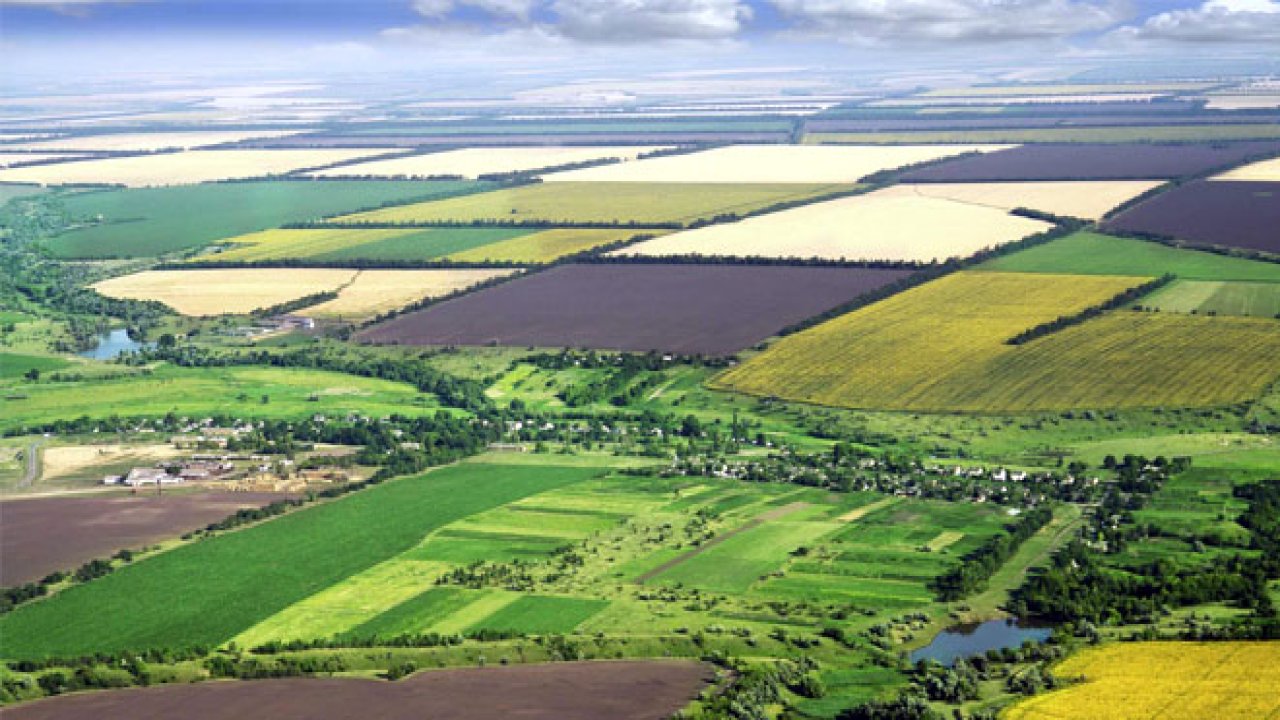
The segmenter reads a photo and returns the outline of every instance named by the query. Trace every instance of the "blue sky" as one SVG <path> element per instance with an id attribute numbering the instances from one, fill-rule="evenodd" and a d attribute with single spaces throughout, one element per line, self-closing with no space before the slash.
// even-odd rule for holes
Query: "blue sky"
<path id="1" fill-rule="evenodd" d="M 613 56 L 620 68 L 682 59 L 699 66 L 709 57 L 744 63 L 909 63 L 930 57 L 1001 63 L 1081 58 L 1166 56 L 1182 58 L 1280 54 L 1280 0 L 0 0 L 0 47 L 23 68 L 43 63 L 98 68 L 151 58 L 198 67 L 221 60 L 242 65 L 255 60 L 274 67 L 442 62 L 510 67 L 514 63 L 561 63 L 573 57 L 603 61 Z M 616 58 L 623 46 L 628 57 Z"/>

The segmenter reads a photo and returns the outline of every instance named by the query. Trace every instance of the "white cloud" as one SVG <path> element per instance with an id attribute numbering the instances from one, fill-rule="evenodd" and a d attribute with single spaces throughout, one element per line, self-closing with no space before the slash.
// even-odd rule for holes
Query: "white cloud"
<path id="1" fill-rule="evenodd" d="M 435 20 L 445 18 L 453 11 L 462 7 L 467 7 L 477 9 L 498 19 L 527 20 L 538 0 L 414 0 L 412 8 L 426 18 Z"/>
<path id="2" fill-rule="evenodd" d="M 1070 37 L 1077 34 L 1110 28 L 1130 16 L 1129 3 L 1118 0 L 771 0 L 781 13 L 792 21 L 798 30 L 859 44 L 944 41 L 965 41 L 986 42 Z"/>
<path id="3" fill-rule="evenodd" d="M 738 34 L 752 17 L 751 7 L 739 0 L 553 0 L 551 9 L 558 19 L 557 31 L 565 36 L 579 41 L 602 42 L 686 39 L 701 40 L 714 40 L 730 38 Z"/>
<path id="4" fill-rule="evenodd" d="M 1113 33 L 1114 38 L 1131 41 L 1197 42 L 1204 43 L 1241 43 L 1280 42 L 1280 3 L 1276 0 L 1209 0 L 1197 8 L 1169 11 L 1152 16 L 1139 25 L 1122 28 Z"/>

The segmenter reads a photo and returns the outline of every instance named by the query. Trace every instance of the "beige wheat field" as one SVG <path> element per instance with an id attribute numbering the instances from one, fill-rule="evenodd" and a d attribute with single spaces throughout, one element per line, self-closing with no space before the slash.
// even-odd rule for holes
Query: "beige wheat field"
<path id="1" fill-rule="evenodd" d="M 139 133 L 119 133 L 96 135 L 77 136 L 23 143 L 15 147 L 32 150 L 113 151 L 117 152 L 138 151 L 148 151 L 177 148 L 188 149 L 254 139 L 278 138 L 298 134 L 297 130 L 219 130 L 215 131 L 194 131 Z"/>
<path id="2" fill-rule="evenodd" d="M 1049 223 L 1008 214 L 1005 210 L 900 192 L 896 187 L 868 194 L 828 201 L 730 223 L 714 225 L 661 237 L 614 252 L 618 255 L 669 256 L 673 255 L 787 257 L 859 260 L 929 261 L 970 255 L 979 250 L 1011 242 L 1052 227 Z"/>
<path id="3" fill-rule="evenodd" d="M 1211 178 L 1212 180 L 1227 181 L 1251 181 L 1280 182 L 1280 158 L 1274 158 L 1239 167 Z"/>
<path id="4" fill-rule="evenodd" d="M 907 165 L 973 152 L 988 152 L 1014 147 L 1009 145 L 935 145 L 831 146 L 820 148 L 796 145 L 735 145 L 700 152 L 647 159 L 635 162 L 589 168 L 549 174 L 544 179 L 549 182 L 578 181 L 718 183 L 852 183 L 870 174 Z"/>
<path id="5" fill-rule="evenodd" d="M 0 182 L 31 182 L 49 185 L 74 184 L 117 184 L 136 187 L 188 184 L 219 180 L 250 178 L 281 174 L 385 153 L 386 150 L 362 149 L 305 149 L 301 150 L 208 150 L 110 158 L 6 169 L 0 170 Z"/>
<path id="6" fill-rule="evenodd" d="M 302 314 L 320 317 L 339 317 L 345 319 L 358 319 L 394 310 L 424 299 L 438 297 L 467 288 L 495 277 L 512 274 L 515 270 L 505 269 L 430 269 L 426 270 L 364 270 L 359 272 L 352 283 L 340 291 L 338 298 L 301 310 Z"/>
<path id="7" fill-rule="evenodd" d="M 660 149 L 653 147 L 627 146 L 602 146 L 598 147 L 533 147 L 471 148 L 378 160 L 319 171 L 311 174 L 320 177 L 401 177 L 460 176 L 466 178 L 475 178 L 481 175 L 521 172 L 609 158 L 632 160 L 642 153 Z"/>
<path id="8" fill-rule="evenodd" d="M 881 192 L 885 197 L 895 195 L 940 198 L 968 204 L 980 205 L 1006 211 L 1018 208 L 1027 208 L 1057 215 L 1093 220 L 1099 219 L 1113 208 L 1164 183 L 1161 179 L 1125 181 L 1004 182 L 978 183 L 932 183 L 894 186 Z"/>

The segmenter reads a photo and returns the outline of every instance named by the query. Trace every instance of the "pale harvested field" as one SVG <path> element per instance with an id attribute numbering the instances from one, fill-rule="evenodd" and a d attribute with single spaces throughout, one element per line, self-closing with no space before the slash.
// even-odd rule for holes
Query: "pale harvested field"
<path id="1" fill-rule="evenodd" d="M 1213 87 L 1215 83 L 1207 82 L 1176 82 L 1142 83 L 1020 84 L 957 87 L 936 89 L 926 92 L 916 97 L 994 97 L 1024 95 L 1033 96 L 1056 95 L 1055 96 L 1106 93 L 1161 93 L 1202 90 Z"/>
<path id="2" fill-rule="evenodd" d="M 242 314 L 317 293 L 336 290 L 354 279 L 358 271 L 342 269 L 205 269 L 148 271 L 111 279 L 95 284 L 94 289 L 109 297 L 160 301 L 183 315 L 210 316 L 225 314 Z"/>
<path id="3" fill-rule="evenodd" d="M 641 153 L 660 149 L 655 147 L 633 146 L 601 146 L 597 147 L 516 147 L 472 148 L 378 160 L 319 171 L 310 174 L 319 177 L 367 176 L 390 177 L 460 176 L 471 180 L 481 175 L 520 172 L 610 158 L 633 160 Z"/>
<path id="4" fill-rule="evenodd" d="M 1147 103 L 1165 95 L 1157 93 L 1097 93 L 1093 94 L 1051 95 L 1027 95 L 956 97 L 912 97 L 881 100 L 867 103 L 867 107 L 914 107 L 959 105 L 963 106 L 988 105 L 1045 104 L 1093 104 L 1138 102 Z"/>
<path id="5" fill-rule="evenodd" d="M 1008 211 L 1018 208 L 1027 208 L 1058 215 L 1096 220 L 1115 207 L 1165 182 L 1161 180 L 1137 180 L 1131 181 L 1027 182 L 964 183 L 932 183 L 895 186 L 882 191 L 886 196 L 894 195 L 936 198 Z"/>
<path id="6" fill-rule="evenodd" d="M 892 187 L 869 194 L 838 199 L 730 223 L 715 225 L 665 236 L 615 251 L 615 255 L 673 256 L 678 255 L 787 257 L 859 260 L 929 261 L 971 255 L 979 250 L 1008 243 L 1053 227 L 1049 223 L 1008 214 L 1002 209 L 914 195 Z"/>
<path id="7" fill-rule="evenodd" d="M 147 151 L 178 148 L 188 149 L 252 139 L 275 138 L 298 134 L 296 130 L 229 130 L 223 131 L 160 132 L 150 133 L 123 133 L 77 136 L 23 143 L 14 147 L 33 150 L 71 150 L 124 152 L 129 151 Z"/>
<path id="8" fill-rule="evenodd" d="M 218 180 L 239 179 L 281 174 L 386 153 L 381 149 L 306 149 L 302 150 L 209 150 L 111 158 L 7 169 L 0 170 L 0 182 L 31 182 L 49 185 L 74 184 L 117 184 L 136 187 L 189 184 Z"/>
<path id="9" fill-rule="evenodd" d="M 84 156 L 76 155 L 68 155 L 52 153 L 29 153 L 7 152 L 0 152 L 0 167 L 8 167 L 16 164 L 20 164 L 60 159 L 71 160 L 77 159 Z"/>
<path id="10" fill-rule="evenodd" d="M 879 171 L 971 152 L 990 152 L 1014 147 L 1009 145 L 963 145 L 838 146 L 824 147 L 789 145 L 737 145 L 686 154 L 661 157 L 627 163 L 548 174 L 544 179 L 549 182 L 612 181 L 618 182 L 813 183 L 851 183 Z"/>
<path id="11" fill-rule="evenodd" d="M 1247 181 L 1280 182 L 1280 157 L 1258 162 L 1239 167 L 1211 178 L 1216 181 Z"/>
<path id="12" fill-rule="evenodd" d="M 120 444 L 48 447 L 42 451 L 43 480 L 57 479 L 80 473 L 96 466 L 129 462 L 135 462 L 140 465 L 151 465 L 157 461 L 174 457 L 183 453 L 169 444 L 126 445 Z"/>
<path id="13" fill-rule="evenodd" d="M 1211 95 L 1206 97 L 1207 101 L 1206 109 L 1231 110 L 1270 109 L 1280 108 L 1280 93 L 1275 94 L 1243 95 Z"/>
<path id="14" fill-rule="evenodd" d="M 426 270 L 361 270 L 350 285 L 341 290 L 337 299 L 300 310 L 301 314 L 346 319 L 364 318 L 394 310 L 424 299 L 443 296 L 499 276 L 509 275 L 516 271 L 509 269 L 430 269 Z"/>

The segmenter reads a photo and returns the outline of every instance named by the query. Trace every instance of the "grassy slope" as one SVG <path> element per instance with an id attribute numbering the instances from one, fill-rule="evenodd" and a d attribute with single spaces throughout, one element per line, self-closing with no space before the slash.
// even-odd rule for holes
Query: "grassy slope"
<path id="1" fill-rule="evenodd" d="M 979 266 L 977 270 L 1042 273 L 1063 273 L 1087 275 L 1136 275 L 1156 276 L 1169 273 L 1186 280 L 1280 282 L 1280 264 L 1268 263 L 1198 251 L 1173 248 L 1157 243 L 1134 239 L 1113 237 L 1093 232 L 1080 232 L 1052 242 L 991 260 Z"/>
<path id="2" fill-rule="evenodd" d="M 219 643 L 279 610 L 406 549 L 444 523 L 532 494 L 587 478 L 594 470 L 552 467 L 506 467 L 494 465 L 461 465 L 390 483 L 241 531 L 188 545 L 121 570 L 109 576 L 0 617 L 4 657 L 69 656 L 103 650 Z"/>
<path id="3" fill-rule="evenodd" d="M 43 373 L 63 369 L 69 367 L 70 363 L 60 358 L 12 353 L 0 352 L 0 379 L 7 379 L 20 377 L 30 370 L 35 369 Z"/>
<path id="4" fill-rule="evenodd" d="M 132 257 L 155 255 L 195 248 L 226 237 L 387 203 L 453 195 L 480 189 L 488 185 L 463 182 L 362 181 L 269 181 L 261 182 L 219 183 L 147 189 L 109 190 L 67 196 L 63 202 L 72 216 L 88 218 L 103 215 L 105 223 L 59 235 L 47 243 L 54 255 L 64 258 Z"/>

